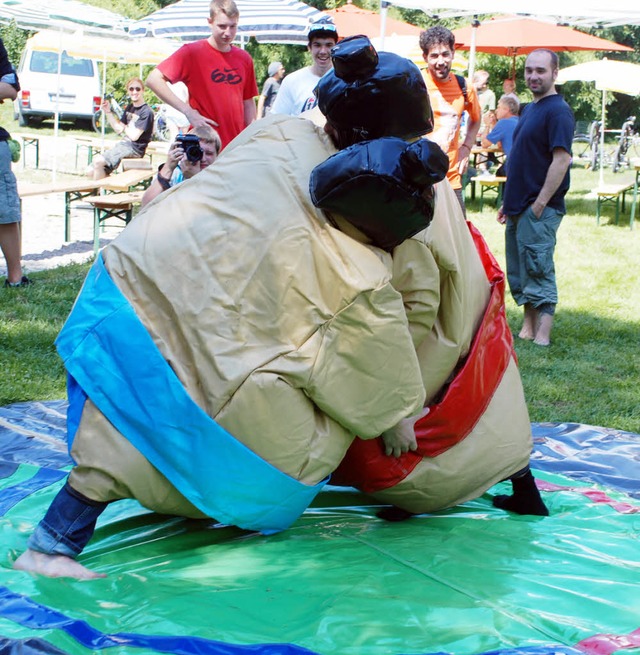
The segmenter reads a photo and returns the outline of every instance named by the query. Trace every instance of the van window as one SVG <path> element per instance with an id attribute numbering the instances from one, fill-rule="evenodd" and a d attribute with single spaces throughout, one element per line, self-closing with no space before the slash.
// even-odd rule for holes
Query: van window
<path id="1" fill-rule="evenodd" d="M 83 77 L 92 77 L 94 73 L 91 59 L 70 57 L 65 50 L 62 54 L 61 65 L 61 74 Z M 58 68 L 58 53 L 53 52 L 33 51 L 30 64 L 30 71 L 38 73 L 48 73 L 57 74 Z"/>

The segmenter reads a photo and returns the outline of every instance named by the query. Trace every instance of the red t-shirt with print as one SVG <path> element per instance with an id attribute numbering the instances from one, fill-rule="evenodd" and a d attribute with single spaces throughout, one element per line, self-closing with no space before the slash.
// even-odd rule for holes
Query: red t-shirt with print
<path id="1" fill-rule="evenodd" d="M 252 58 L 246 51 L 234 46 L 227 52 L 222 52 L 213 47 L 207 40 L 201 40 L 183 46 L 157 67 L 171 83 L 181 81 L 187 86 L 189 93 L 189 104 L 202 115 L 215 121 L 218 125 L 217 130 L 220 136 L 223 148 L 244 129 L 244 101 L 259 96 Z"/>

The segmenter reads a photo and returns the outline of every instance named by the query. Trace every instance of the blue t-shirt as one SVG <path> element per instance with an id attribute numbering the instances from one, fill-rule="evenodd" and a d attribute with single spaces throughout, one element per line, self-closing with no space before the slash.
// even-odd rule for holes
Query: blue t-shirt
<path id="1" fill-rule="evenodd" d="M 537 102 L 525 105 L 513 135 L 513 144 L 506 163 L 507 177 L 504 194 L 503 211 L 507 216 L 515 216 L 521 213 L 535 201 L 544 182 L 553 158 L 553 149 L 561 148 L 571 153 L 575 122 L 572 110 L 560 95 L 554 94 L 543 98 Z M 564 198 L 570 184 L 569 169 L 557 190 L 547 205 L 563 214 L 566 212 Z"/>
<path id="2" fill-rule="evenodd" d="M 497 122 L 493 129 L 487 135 L 487 140 L 494 144 L 500 142 L 503 151 L 508 158 L 511 150 L 513 139 L 513 135 L 518 123 L 518 116 L 512 116 L 512 117 L 501 119 Z"/>

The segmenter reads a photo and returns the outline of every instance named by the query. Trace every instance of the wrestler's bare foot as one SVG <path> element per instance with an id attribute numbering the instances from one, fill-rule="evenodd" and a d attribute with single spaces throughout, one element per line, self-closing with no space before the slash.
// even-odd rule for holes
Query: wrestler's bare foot
<path id="1" fill-rule="evenodd" d="M 73 578 L 79 580 L 87 580 L 107 577 L 106 575 L 92 571 L 68 556 L 47 554 L 28 549 L 14 562 L 14 569 L 20 570 L 41 575 L 52 578 L 63 577 Z"/>
<path id="2" fill-rule="evenodd" d="M 537 311 L 527 303 L 524 308 L 524 317 L 522 327 L 518 335 L 519 338 L 525 340 L 534 340 L 536 333 L 536 329 L 538 317 Z"/>

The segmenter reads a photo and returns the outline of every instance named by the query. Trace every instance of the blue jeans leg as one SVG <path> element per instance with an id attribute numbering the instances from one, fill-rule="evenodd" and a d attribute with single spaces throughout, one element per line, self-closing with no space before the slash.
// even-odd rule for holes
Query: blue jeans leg
<path id="1" fill-rule="evenodd" d="M 28 541 L 28 547 L 41 553 L 63 555 L 74 557 L 78 555 L 84 548 L 93 535 L 97 519 L 107 506 L 108 503 L 92 501 L 73 489 L 67 480 L 63 487 L 54 499 L 45 515 Z"/>

